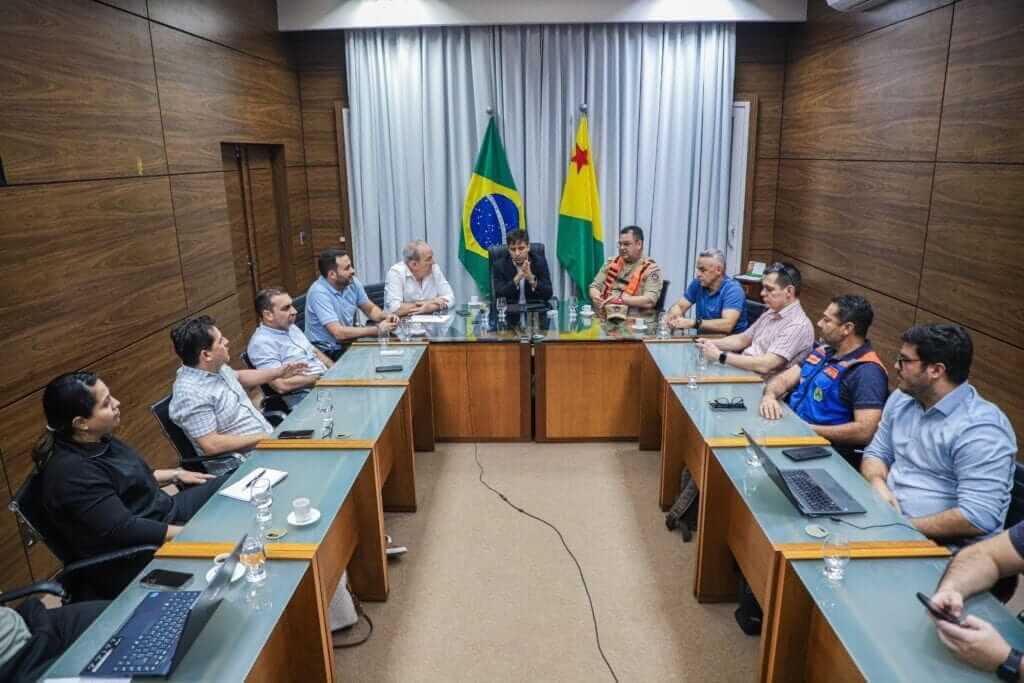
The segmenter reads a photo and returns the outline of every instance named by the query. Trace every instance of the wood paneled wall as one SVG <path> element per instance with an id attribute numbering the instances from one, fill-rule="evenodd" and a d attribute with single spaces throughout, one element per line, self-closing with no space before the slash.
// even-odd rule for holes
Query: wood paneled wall
<path id="1" fill-rule="evenodd" d="M 788 44 L 773 247 L 779 258 L 792 260 L 804 271 L 804 304 L 813 318 L 834 294 L 850 291 L 867 296 L 877 311 L 871 338 L 887 360 L 896 352 L 900 332 L 916 322 L 953 320 L 970 329 L 975 343 L 975 360 L 971 377 L 984 396 L 998 403 L 1024 438 L 1024 401 L 1018 388 L 1024 383 L 1024 290 L 1018 271 L 1024 259 L 1024 34 L 1024 3 L 1014 0 L 895 0 L 874 11 L 844 14 L 831 11 L 823 0 L 810 0 L 807 23 L 794 28 Z"/>
<path id="2" fill-rule="evenodd" d="M 333 101 L 344 101 L 344 70 L 340 34 L 316 45 L 320 62 L 299 72 L 290 44 L 277 32 L 275 0 L 7 0 L 0 4 L 0 41 L 7 47 L 0 56 L 0 158 L 9 186 L 0 187 L 0 285 L 6 293 L 0 308 L 0 336 L 6 347 L 0 365 L 0 591 L 49 575 L 56 564 L 43 547 L 24 548 L 7 502 L 31 470 L 30 449 L 44 426 L 40 401 L 43 386 L 58 373 L 82 367 L 98 372 L 122 403 L 121 437 L 139 449 L 154 466 L 171 465 L 176 460 L 148 407 L 168 392 L 179 364 L 169 342 L 169 328 L 189 315 L 212 314 L 238 354 L 249 333 L 240 322 L 222 142 L 284 145 L 293 261 L 302 289 L 313 280 L 313 243 L 341 230 L 344 204 L 334 134 Z M 315 239 L 312 225 L 328 230 Z"/>

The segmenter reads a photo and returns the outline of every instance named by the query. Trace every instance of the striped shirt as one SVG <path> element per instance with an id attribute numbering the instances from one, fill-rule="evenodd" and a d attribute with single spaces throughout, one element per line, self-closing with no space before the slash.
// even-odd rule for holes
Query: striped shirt
<path id="1" fill-rule="evenodd" d="M 797 300 L 777 312 L 770 310 L 766 311 L 745 331 L 740 334 L 751 341 L 741 355 L 756 356 L 771 353 L 786 359 L 785 365 L 770 375 L 773 375 L 803 361 L 812 349 L 814 341 L 814 327 Z"/>

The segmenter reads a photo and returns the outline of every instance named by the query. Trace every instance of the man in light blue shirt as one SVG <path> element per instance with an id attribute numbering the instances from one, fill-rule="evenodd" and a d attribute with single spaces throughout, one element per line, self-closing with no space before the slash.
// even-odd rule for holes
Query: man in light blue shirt
<path id="1" fill-rule="evenodd" d="M 966 544 L 995 535 L 1002 529 L 1009 503 L 1017 444 L 1009 419 L 996 406 L 980 397 L 976 389 L 967 382 L 973 351 L 970 335 L 961 326 L 952 324 L 917 325 L 903 334 L 901 348 L 895 365 L 899 381 L 898 389 L 887 401 L 876 435 L 865 451 L 860 471 L 884 500 L 908 517 L 915 527 L 930 538 L 946 543 Z"/>
<path id="2" fill-rule="evenodd" d="M 319 378 L 333 363 L 329 358 L 311 344 L 301 330 L 294 324 L 297 312 L 288 293 L 278 288 L 266 288 L 257 293 L 255 305 L 261 323 L 250 339 L 247 350 L 250 363 L 257 369 L 277 368 L 289 363 L 300 362 L 306 365 L 306 371 L 291 377 L 272 380 L 269 385 L 281 395 L 290 409 L 306 396 Z"/>
<path id="3" fill-rule="evenodd" d="M 336 360 L 343 353 L 345 345 L 352 339 L 369 336 L 377 336 L 381 330 L 390 333 L 398 323 L 398 316 L 386 314 L 368 298 L 362 284 L 355 276 L 355 270 L 347 253 L 337 249 L 328 249 L 321 253 L 318 259 L 318 266 L 321 277 L 311 285 L 307 293 L 305 307 L 305 333 L 310 342 L 332 360 Z M 356 310 L 361 310 L 376 326 L 357 326 L 355 320 Z"/>
<path id="4" fill-rule="evenodd" d="M 678 329 L 694 329 L 704 333 L 739 334 L 748 328 L 745 293 L 741 285 L 734 279 L 725 274 L 725 254 L 720 249 L 709 249 L 700 254 L 697 261 L 696 277 L 689 283 L 682 298 L 668 310 L 667 319 L 671 326 Z M 696 308 L 695 319 L 683 317 L 694 304 Z"/>

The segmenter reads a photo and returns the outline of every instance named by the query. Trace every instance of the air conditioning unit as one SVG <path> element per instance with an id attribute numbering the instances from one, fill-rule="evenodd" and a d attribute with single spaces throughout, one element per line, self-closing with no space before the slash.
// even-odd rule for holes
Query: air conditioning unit
<path id="1" fill-rule="evenodd" d="M 873 9 L 890 1 L 888 0 L 827 0 L 829 7 L 834 10 L 841 12 L 858 12 Z"/>

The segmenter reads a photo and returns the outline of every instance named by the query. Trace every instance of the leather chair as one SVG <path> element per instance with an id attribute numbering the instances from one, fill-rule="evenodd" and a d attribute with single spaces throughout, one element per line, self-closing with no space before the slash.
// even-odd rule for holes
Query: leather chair
<path id="1" fill-rule="evenodd" d="M 306 295 L 303 294 L 293 299 L 293 305 L 297 312 L 296 319 L 294 324 L 301 330 L 304 331 Z"/>
<path id="2" fill-rule="evenodd" d="M 234 460 L 234 456 L 229 454 L 220 456 L 202 457 L 197 453 L 184 431 L 172 421 L 169 415 L 169 406 L 172 396 L 170 394 L 151 405 L 150 409 L 165 436 L 179 454 L 179 466 L 188 470 L 207 473 L 205 463 Z"/>
<path id="3" fill-rule="evenodd" d="M 266 419 L 275 427 L 281 423 L 286 415 L 291 412 L 291 408 L 289 407 L 282 394 L 278 393 L 269 383 L 259 385 L 264 397 L 261 411 Z M 248 369 L 256 369 L 247 353 L 244 350 L 240 355 L 243 362 Z"/>

